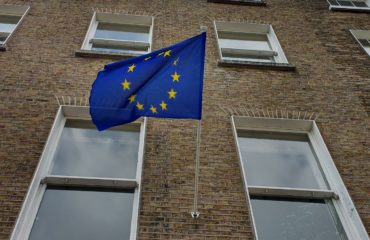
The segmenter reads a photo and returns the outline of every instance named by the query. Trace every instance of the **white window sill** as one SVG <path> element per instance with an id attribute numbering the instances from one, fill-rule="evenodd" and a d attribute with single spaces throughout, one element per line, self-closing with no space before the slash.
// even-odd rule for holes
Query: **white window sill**
<path id="1" fill-rule="evenodd" d="M 101 58 L 120 59 L 124 58 L 128 58 L 133 57 L 140 56 L 143 54 L 125 53 L 121 53 L 106 51 L 100 51 L 88 50 L 84 50 L 80 49 L 82 50 L 78 50 L 75 52 L 75 56 L 82 57 Z"/>
<path id="2" fill-rule="evenodd" d="M 242 5 L 249 5 L 262 6 L 266 6 L 266 0 L 257 1 L 251 0 L 208 0 L 208 2 L 217 3 L 229 4 Z"/>
<path id="3" fill-rule="evenodd" d="M 330 5 L 329 10 L 334 11 L 340 11 L 357 12 L 370 12 L 370 8 L 360 7 L 352 7 L 336 6 L 331 6 Z"/>
<path id="4" fill-rule="evenodd" d="M 296 67 L 295 66 L 288 63 L 278 63 L 258 62 L 249 61 L 231 60 L 218 60 L 218 66 L 227 67 L 237 67 L 242 66 L 254 68 L 278 70 L 287 71 L 295 71 Z"/>

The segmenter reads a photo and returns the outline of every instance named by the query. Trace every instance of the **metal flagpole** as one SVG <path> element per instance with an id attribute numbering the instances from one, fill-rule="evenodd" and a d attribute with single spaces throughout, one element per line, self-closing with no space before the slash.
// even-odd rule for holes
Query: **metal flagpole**
<path id="1" fill-rule="evenodd" d="M 193 210 L 191 213 L 193 219 L 197 219 L 199 217 L 200 213 L 198 210 L 198 192 L 199 174 L 199 165 L 200 159 L 199 161 L 200 151 L 201 133 L 201 120 L 198 120 L 197 132 L 196 149 L 196 160 L 195 171 L 194 190 L 194 201 Z"/>
<path id="2" fill-rule="evenodd" d="M 197 131 L 196 150 L 196 160 L 195 171 L 194 190 L 194 201 L 193 210 L 191 213 L 192 218 L 195 219 L 199 218 L 200 213 L 198 210 L 198 193 L 199 173 L 199 168 L 200 162 L 199 158 L 200 154 L 201 132 L 201 119 L 199 119 L 197 125 Z M 207 30 L 207 26 L 200 26 L 200 32 L 206 32 Z"/>

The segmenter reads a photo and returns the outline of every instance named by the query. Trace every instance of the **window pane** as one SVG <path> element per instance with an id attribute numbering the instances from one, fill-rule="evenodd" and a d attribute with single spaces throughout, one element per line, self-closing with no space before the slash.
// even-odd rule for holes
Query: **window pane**
<path id="1" fill-rule="evenodd" d="M 333 219 L 332 215 L 336 215 L 331 210 L 328 203 L 327 205 L 323 200 L 313 201 L 303 201 L 271 199 L 251 199 L 253 214 L 255 220 L 258 236 L 259 239 L 268 240 L 304 239 L 315 240 L 339 240 L 347 239 L 344 234 L 341 226 L 336 226 L 335 222 L 338 221 Z"/>
<path id="2" fill-rule="evenodd" d="M 5 42 L 6 38 L 7 37 L 0 37 L 0 44 L 3 44 Z"/>
<path id="3" fill-rule="evenodd" d="M 59 175 L 97 177 L 136 178 L 136 169 L 138 157 L 139 136 L 139 132 L 130 129 L 122 130 L 108 130 L 100 132 L 89 121 L 70 121 L 68 120 L 62 133 L 54 160 L 54 165 L 52 169 L 52 174 Z"/>
<path id="4" fill-rule="evenodd" d="M 146 54 L 148 50 L 148 49 L 146 46 L 144 50 L 143 47 L 118 47 L 116 46 L 112 47 L 107 45 L 97 44 L 93 44 L 91 50 L 97 51 L 108 52 L 126 53 L 141 54 Z"/>
<path id="5" fill-rule="evenodd" d="M 353 7 L 353 4 L 349 1 L 344 1 L 338 0 L 338 3 L 342 6 L 349 6 Z"/>
<path id="6" fill-rule="evenodd" d="M 318 189 L 327 189 L 326 185 L 318 166 L 314 155 L 306 135 L 285 134 L 281 134 L 245 132 L 240 131 L 238 139 L 244 168 L 246 172 L 247 185 L 279 187 Z"/>
<path id="7" fill-rule="evenodd" d="M 256 56 L 241 54 L 236 54 L 224 53 L 223 51 L 222 55 L 224 59 L 237 60 L 244 61 L 261 62 L 274 62 L 274 61 L 273 57 Z"/>
<path id="8" fill-rule="evenodd" d="M 364 48 L 368 55 L 370 56 L 370 47 L 366 47 Z"/>
<path id="9" fill-rule="evenodd" d="M 137 41 L 149 42 L 149 26 L 145 26 L 125 25 L 121 24 L 105 23 L 99 22 L 98 25 L 97 29 L 95 33 L 95 38 L 114 39 L 118 40 Z"/>
<path id="10" fill-rule="evenodd" d="M 234 33 L 220 32 L 219 35 L 219 43 L 221 48 L 234 48 L 239 49 L 260 50 L 271 50 L 271 48 L 266 34 L 256 34 L 238 33 Z"/>
<path id="11" fill-rule="evenodd" d="M 352 3 L 357 7 L 368 7 L 366 3 L 361 1 L 353 1 Z"/>
<path id="12" fill-rule="evenodd" d="M 329 3 L 332 5 L 339 5 L 336 0 L 329 0 Z"/>
<path id="13" fill-rule="evenodd" d="M 366 39 L 358 39 L 360 43 L 361 43 L 363 47 L 370 47 L 370 41 Z"/>
<path id="14" fill-rule="evenodd" d="M 75 189 L 67 189 L 55 188 L 53 189 L 47 189 L 44 195 L 30 235 L 30 240 L 64 240 L 68 239 L 89 240 L 116 239 L 129 239 L 131 223 L 133 203 L 133 192 L 127 192 L 86 191 Z"/>
<path id="15" fill-rule="evenodd" d="M 0 15 L 0 32 L 6 32 L 11 33 L 15 28 L 17 24 L 20 19 L 20 17 L 16 16 L 10 16 Z"/>

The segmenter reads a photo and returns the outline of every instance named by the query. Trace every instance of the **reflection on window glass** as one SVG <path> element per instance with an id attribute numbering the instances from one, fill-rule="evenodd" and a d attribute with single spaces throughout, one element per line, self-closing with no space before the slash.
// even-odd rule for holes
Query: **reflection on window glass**
<path id="1" fill-rule="evenodd" d="M 274 58 L 272 55 L 270 56 L 261 55 L 260 53 L 256 52 L 249 52 L 246 50 L 259 51 L 272 51 L 272 48 L 270 44 L 268 39 L 267 34 L 248 33 L 236 32 L 232 32 L 218 31 L 219 45 L 221 49 L 223 59 L 238 60 L 242 61 L 265 62 L 274 62 Z M 229 49 L 233 49 L 232 53 Z"/>
<path id="2" fill-rule="evenodd" d="M 246 49 L 249 50 L 271 50 L 271 48 L 266 34 L 257 34 L 237 33 L 229 34 L 220 32 L 219 37 L 220 48 L 225 48 Z"/>
<path id="3" fill-rule="evenodd" d="M 16 27 L 17 24 L 20 19 L 20 17 L 16 16 L 12 16 L 0 15 L 0 44 L 3 44 L 6 40 L 9 35 L 13 32 Z"/>
<path id="4" fill-rule="evenodd" d="M 87 240 L 118 239 L 129 239 L 131 223 L 133 203 L 133 192 L 117 192 L 91 191 L 75 189 L 67 189 L 49 188 L 45 192 L 29 238 L 31 240 L 68 240 L 66 239 Z"/>
<path id="5" fill-rule="evenodd" d="M 57 175 L 79 176 L 90 177 L 126 178 L 133 179 L 136 177 L 136 171 L 138 156 L 139 136 L 139 132 L 134 130 L 110 130 L 99 132 L 89 121 L 67 121 L 66 125 L 62 133 L 53 163 L 52 174 Z"/>
<path id="6" fill-rule="evenodd" d="M 331 5 L 335 6 L 350 7 L 367 8 L 368 8 L 368 5 L 364 2 L 366 1 L 354 1 L 338 0 L 328 0 Z"/>
<path id="7" fill-rule="evenodd" d="M 300 239 L 315 240 L 343 240 L 347 239 L 341 226 L 335 224 L 339 222 L 336 218 L 337 216 L 331 210 L 328 203 L 323 200 L 307 201 L 272 199 L 261 199 L 251 198 L 253 215 L 256 223 L 256 226 L 259 240 L 296 240 Z"/>
<path id="8" fill-rule="evenodd" d="M 261 62 L 275 62 L 273 57 L 257 56 L 259 55 L 254 56 L 254 55 L 241 54 L 233 53 L 235 54 L 228 53 L 224 53 L 222 54 L 224 59 L 236 60 L 243 61 Z"/>
<path id="9" fill-rule="evenodd" d="M 11 33 L 15 28 L 17 24 L 20 19 L 20 17 L 16 16 L 10 16 L 0 15 L 0 32 L 4 32 Z"/>
<path id="10" fill-rule="evenodd" d="M 370 55 L 370 40 L 366 39 L 358 39 L 361 44 L 366 52 Z"/>
<path id="11" fill-rule="evenodd" d="M 363 47 L 370 47 L 370 40 L 364 39 L 358 39 L 360 43 L 361 43 Z"/>
<path id="12" fill-rule="evenodd" d="M 276 187 L 304 188 L 313 189 L 328 189 L 317 164 L 315 156 L 308 141 L 304 139 L 294 139 L 296 135 L 284 135 L 278 136 L 274 135 L 270 136 L 268 133 L 264 135 L 259 135 L 259 133 L 254 133 L 240 132 L 238 139 L 244 168 L 246 172 L 246 176 L 248 185 Z M 271 136 L 276 136 L 273 140 Z M 300 138 L 301 136 L 296 136 Z"/>
<path id="13" fill-rule="evenodd" d="M 111 47 L 107 45 L 97 44 L 93 44 L 91 50 L 105 52 L 103 51 L 109 52 L 126 53 L 139 54 L 143 54 L 147 53 L 148 49 L 148 47 L 120 47 L 114 46 L 116 47 Z"/>
<path id="14" fill-rule="evenodd" d="M 353 1 L 353 4 L 357 7 L 368 7 L 366 3 L 361 1 Z"/>
<path id="15" fill-rule="evenodd" d="M 149 40 L 149 26 L 145 26 L 125 25 L 121 24 L 105 23 L 100 22 L 95 33 L 95 38 L 113 39 L 117 40 L 136 41 L 148 42 Z"/>
<path id="16" fill-rule="evenodd" d="M 335 0 L 329 0 L 329 3 L 332 5 L 338 5 L 337 1 Z"/>
<path id="17" fill-rule="evenodd" d="M 342 6 L 353 6 L 353 4 L 349 1 L 344 1 L 338 0 L 338 3 Z"/>

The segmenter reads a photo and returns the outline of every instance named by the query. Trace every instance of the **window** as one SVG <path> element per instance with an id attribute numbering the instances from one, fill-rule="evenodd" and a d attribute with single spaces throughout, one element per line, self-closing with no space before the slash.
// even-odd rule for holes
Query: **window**
<path id="1" fill-rule="evenodd" d="M 30 7 L 26 6 L 6 5 L 5 5 L 0 5 L 0 45 L 5 45 L 7 41 L 15 30 Z"/>
<path id="2" fill-rule="evenodd" d="M 88 116 L 88 108 L 62 106 L 59 111 L 34 178 L 12 236 L 12 239 L 26 239 L 35 240 L 52 239 L 56 240 L 73 239 L 85 240 L 102 239 L 136 239 L 136 233 L 139 199 L 145 123 L 135 123 L 117 127 L 101 132 L 97 131 Z"/>
<path id="3" fill-rule="evenodd" d="M 363 48 L 370 57 L 370 30 L 349 30 Z"/>
<path id="4" fill-rule="evenodd" d="M 217 34 L 218 43 L 221 60 L 232 60 L 249 62 L 272 63 L 288 63 L 283 51 L 273 30 L 271 25 L 265 24 L 239 23 L 219 22 L 215 22 L 215 26 Z"/>
<path id="5" fill-rule="evenodd" d="M 82 50 L 87 50 L 97 52 L 112 53 L 130 55 L 141 55 L 151 51 L 152 32 L 153 22 L 153 17 L 128 15 L 109 13 L 103 13 L 95 12 L 92 19 L 91 23 L 84 42 L 82 46 Z"/>
<path id="6" fill-rule="evenodd" d="M 367 234 L 344 185 L 327 150 L 314 121 L 255 118 L 245 117 L 233 117 L 232 122 L 237 145 L 243 179 L 251 213 L 251 218 L 256 239 L 329 239 L 333 240 L 358 239 L 368 239 Z"/>
<path id="7" fill-rule="evenodd" d="M 332 10 L 340 10 L 347 11 L 345 10 L 358 11 L 370 11 L 370 0 L 327 0 L 330 5 L 329 9 Z"/>

